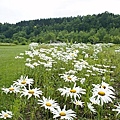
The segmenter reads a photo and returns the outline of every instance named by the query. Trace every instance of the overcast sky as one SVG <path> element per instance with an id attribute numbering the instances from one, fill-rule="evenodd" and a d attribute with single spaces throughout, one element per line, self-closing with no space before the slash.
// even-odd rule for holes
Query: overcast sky
<path id="1" fill-rule="evenodd" d="M 46 18 L 66 17 L 81 15 L 81 16 L 90 14 L 90 15 L 94 14 L 98 14 L 107 11 L 116 14 L 120 14 L 120 0 L 0 0 L 0 22 L 3 23 L 7 22 L 8 23 L 16 23 L 25 20 L 32 20 Z"/>

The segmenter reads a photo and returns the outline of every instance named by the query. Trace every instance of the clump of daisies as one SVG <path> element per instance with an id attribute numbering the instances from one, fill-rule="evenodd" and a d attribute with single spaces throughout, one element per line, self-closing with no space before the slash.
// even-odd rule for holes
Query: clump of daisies
<path id="1" fill-rule="evenodd" d="M 41 94 L 42 96 L 42 90 L 41 92 L 40 88 L 31 88 L 33 83 L 34 83 L 34 80 L 32 78 L 28 78 L 28 76 L 25 76 L 21 75 L 20 79 L 19 79 L 15 81 L 14 81 L 13 85 L 12 85 L 8 88 L 3 88 L 5 87 L 2 88 L 3 92 L 7 93 L 5 94 L 10 93 L 20 93 L 22 98 L 22 96 L 28 96 L 28 99 L 33 96 L 35 96 L 35 98 L 38 97 L 39 98 Z"/>
<path id="2" fill-rule="evenodd" d="M 43 95 L 43 98 L 38 100 L 38 104 L 42 106 L 40 107 L 44 107 L 46 109 L 51 110 L 49 111 L 53 114 L 53 118 L 56 119 L 58 118 L 68 120 L 72 120 L 77 117 L 76 116 L 76 115 L 74 111 L 70 109 L 68 110 L 66 110 L 66 104 L 63 109 L 61 109 L 58 103 L 54 100 L 49 97 L 50 98 L 45 98 Z"/>

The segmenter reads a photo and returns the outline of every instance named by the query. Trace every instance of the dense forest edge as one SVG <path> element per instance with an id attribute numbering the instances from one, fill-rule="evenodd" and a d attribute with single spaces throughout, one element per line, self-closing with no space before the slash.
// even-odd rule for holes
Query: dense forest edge
<path id="1" fill-rule="evenodd" d="M 79 42 L 88 43 L 93 43 L 91 44 L 98 43 L 109 43 L 120 44 L 120 15 L 116 15 L 112 13 L 106 11 L 103 13 L 83 16 L 71 17 L 55 18 L 43 19 L 39 19 L 26 21 L 22 21 L 15 24 L 3 23 L 5 24 L 0 23 L 0 43 L 8 43 L 21 44 L 23 45 L 28 44 L 31 42 L 45 43 L 58 42 L 66 42 L 81 43 Z"/>

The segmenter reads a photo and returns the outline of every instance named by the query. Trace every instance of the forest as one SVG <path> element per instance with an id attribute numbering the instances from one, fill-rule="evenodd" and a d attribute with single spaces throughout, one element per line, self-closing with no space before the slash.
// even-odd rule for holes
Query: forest
<path id="1" fill-rule="evenodd" d="M 65 42 L 82 43 L 80 42 L 87 43 L 93 43 L 91 44 L 100 43 L 109 43 L 120 44 L 120 15 L 118 14 L 108 13 L 110 12 L 106 11 L 103 13 L 95 14 L 91 15 L 81 16 L 79 15 L 75 17 L 70 17 L 54 18 L 40 19 L 25 21 L 21 21 L 15 24 L 3 23 L 5 24 L 0 23 L 0 43 L 8 43 L 21 44 L 23 45 L 28 44 L 31 42 L 45 43 L 58 42 Z"/>

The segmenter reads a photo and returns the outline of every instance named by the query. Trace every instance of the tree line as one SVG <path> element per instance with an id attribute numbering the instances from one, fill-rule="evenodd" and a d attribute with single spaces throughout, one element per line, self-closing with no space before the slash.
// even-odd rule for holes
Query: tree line
<path id="1" fill-rule="evenodd" d="M 54 42 L 63 42 L 70 41 L 78 43 L 82 42 L 85 43 L 89 43 L 87 42 L 94 43 L 107 43 L 111 42 L 112 43 L 119 44 L 120 42 L 120 16 L 118 13 L 117 15 L 106 11 L 103 13 L 83 16 L 71 17 L 56 18 L 40 19 L 26 21 L 22 21 L 15 24 L 3 23 L 5 24 L 0 23 L 0 42 L 12 43 L 19 44 L 27 44 L 31 42 L 45 43 Z"/>

